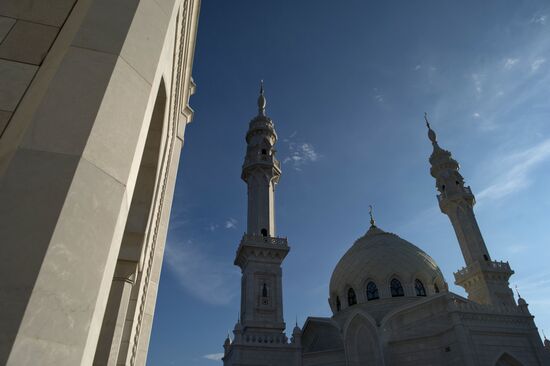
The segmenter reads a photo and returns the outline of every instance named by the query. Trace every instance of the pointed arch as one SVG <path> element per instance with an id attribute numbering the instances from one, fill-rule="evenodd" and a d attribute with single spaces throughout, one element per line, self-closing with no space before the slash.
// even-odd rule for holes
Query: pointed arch
<path id="1" fill-rule="evenodd" d="M 381 363 L 381 357 L 379 339 L 374 321 L 363 313 L 357 312 L 350 319 L 345 326 L 344 331 L 344 343 L 347 361 L 349 366 L 370 365 L 376 365 Z"/>
<path id="2" fill-rule="evenodd" d="M 353 288 L 351 286 L 348 290 L 347 296 L 348 302 L 348 306 L 352 306 L 357 304 L 357 297 L 355 292 Z"/>
<path id="3" fill-rule="evenodd" d="M 135 181 L 128 183 L 128 189 L 131 194 L 131 199 L 111 287 L 94 359 L 94 364 L 106 364 L 110 362 L 124 359 L 128 356 L 121 343 L 132 342 L 132 329 L 134 329 L 133 344 L 139 342 L 140 323 L 137 318 L 145 316 L 139 307 L 131 305 L 146 301 L 149 277 L 145 275 L 151 272 L 152 256 L 159 255 L 155 252 L 156 240 L 156 232 L 155 228 L 158 224 L 158 204 L 161 200 L 160 195 L 162 175 L 166 173 L 168 136 L 168 96 L 164 78 L 161 78 L 154 101 L 152 114 L 148 123 L 144 124 L 145 136 L 142 146 L 136 149 L 140 159 Z M 128 319 L 132 319 L 132 327 L 127 326 Z"/>
<path id="4" fill-rule="evenodd" d="M 373 281 L 369 281 L 366 287 L 367 302 L 368 301 L 375 300 L 379 299 L 379 293 L 378 288 L 375 282 Z"/>
<path id="5" fill-rule="evenodd" d="M 505 351 L 497 360 L 495 364 L 495 366 L 523 366 L 523 363 L 522 363 Z"/>
<path id="6" fill-rule="evenodd" d="M 414 282 L 415 292 L 416 296 L 420 296 L 424 297 L 427 296 L 426 290 L 422 281 L 417 278 Z"/>
<path id="7" fill-rule="evenodd" d="M 404 289 L 402 284 L 400 280 L 399 279 L 394 277 L 390 282 L 390 293 L 392 297 L 400 297 L 404 296 Z"/>

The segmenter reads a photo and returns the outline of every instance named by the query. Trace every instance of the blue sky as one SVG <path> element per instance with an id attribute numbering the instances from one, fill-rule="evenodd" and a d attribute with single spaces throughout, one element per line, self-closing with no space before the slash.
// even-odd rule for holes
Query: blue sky
<path id="1" fill-rule="evenodd" d="M 328 285 L 333 268 L 352 243 L 368 229 L 368 204 L 374 205 L 378 226 L 411 241 L 431 255 L 440 266 L 452 291 L 465 294 L 453 284 L 453 272 L 465 265 L 449 220 L 438 211 L 434 179 L 429 174 L 428 158 L 431 152 L 422 115 L 427 111 L 441 146 L 451 151 L 478 200 L 475 212 L 492 258 L 509 261 L 516 274 L 510 279 L 528 302 L 538 327 L 550 331 L 550 133 L 550 5 L 544 1 L 340 1 L 239 1 L 203 0 L 193 74 L 198 87 L 190 102 L 196 112 L 194 123 L 188 125 L 177 182 L 148 360 L 149 365 L 215 366 L 226 334 L 234 326 L 239 308 L 240 272 L 233 264 L 235 251 L 246 226 L 246 186 L 240 179 L 248 122 L 255 114 L 259 79 L 265 79 L 268 115 L 273 118 L 279 136 L 278 157 L 283 163 L 283 174 L 276 193 L 278 235 L 287 237 L 292 248 L 283 265 L 285 319 L 290 328 L 297 317 L 301 325 L 307 316 L 329 316 Z"/>

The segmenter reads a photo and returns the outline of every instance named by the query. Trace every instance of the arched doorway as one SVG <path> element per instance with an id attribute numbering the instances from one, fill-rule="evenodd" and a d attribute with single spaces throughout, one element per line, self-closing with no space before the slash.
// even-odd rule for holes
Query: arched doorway
<path id="1" fill-rule="evenodd" d="M 154 201 L 158 185 L 162 151 L 165 147 L 162 139 L 165 129 L 167 97 L 165 85 L 162 80 L 158 89 L 153 111 L 144 144 L 125 227 L 104 317 L 93 365 L 114 365 L 127 362 L 130 346 L 135 327 L 134 321 L 139 310 L 138 299 L 143 288 L 143 279 L 144 263 L 147 259 L 149 243 L 151 235 Z"/>
<path id="2" fill-rule="evenodd" d="M 523 364 L 513 357 L 507 353 L 504 353 L 497 361 L 495 366 L 523 366 Z"/>
<path id="3" fill-rule="evenodd" d="M 350 366 L 373 366 L 381 364 L 381 359 L 378 336 L 375 328 L 366 318 L 360 315 L 355 315 L 347 329 L 345 337 L 345 342 L 346 358 Z"/>

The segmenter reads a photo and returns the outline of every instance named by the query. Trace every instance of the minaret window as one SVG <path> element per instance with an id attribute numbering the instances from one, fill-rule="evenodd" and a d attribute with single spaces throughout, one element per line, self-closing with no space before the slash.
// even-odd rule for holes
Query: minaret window
<path id="1" fill-rule="evenodd" d="M 266 283 L 264 283 L 262 289 L 262 297 L 267 298 L 268 296 L 268 292 L 267 288 Z"/>
<path id="2" fill-rule="evenodd" d="M 263 228 L 262 230 L 261 228 L 261 235 L 265 237 L 269 236 L 268 235 L 267 229 Z"/>
<path id="3" fill-rule="evenodd" d="M 426 293 L 425 288 L 422 282 L 418 279 L 416 279 L 415 282 L 415 286 L 416 296 L 426 296 Z"/>
<path id="4" fill-rule="evenodd" d="M 489 261 L 489 257 L 485 254 L 483 256 L 485 260 L 485 261 Z"/>
<path id="5" fill-rule="evenodd" d="M 435 282 L 434 285 L 434 289 L 435 293 L 439 293 L 440 291 L 438 286 Z"/>
<path id="6" fill-rule="evenodd" d="M 379 294 L 378 289 L 375 283 L 371 281 L 367 285 L 367 300 L 369 301 L 379 299 Z"/>
<path id="7" fill-rule="evenodd" d="M 262 155 L 267 155 L 267 150 L 266 149 L 262 149 L 261 151 Z"/>
<path id="8" fill-rule="evenodd" d="M 337 311 L 340 311 L 341 309 L 341 303 L 339 298 L 337 295 L 336 300 L 336 307 Z"/>
<path id="9" fill-rule="evenodd" d="M 350 288 L 348 291 L 348 306 L 351 306 L 357 304 L 357 299 L 355 291 L 352 289 L 354 288 Z"/>
<path id="10" fill-rule="evenodd" d="M 400 281 L 399 280 L 394 278 L 394 279 L 391 280 L 390 284 L 391 296 L 394 297 L 399 297 L 404 296 L 404 291 Z"/>

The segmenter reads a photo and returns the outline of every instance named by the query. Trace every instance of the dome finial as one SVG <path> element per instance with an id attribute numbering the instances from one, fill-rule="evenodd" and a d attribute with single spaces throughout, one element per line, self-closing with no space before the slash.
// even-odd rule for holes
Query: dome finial
<path id="1" fill-rule="evenodd" d="M 257 103 L 258 105 L 258 111 L 259 115 L 264 116 L 265 116 L 266 100 L 264 94 L 264 85 L 263 78 L 260 82 L 260 92 Z"/>
<path id="2" fill-rule="evenodd" d="M 376 225 L 375 226 L 375 221 L 373 211 L 373 206 L 371 205 L 369 205 L 369 211 L 370 221 L 371 227 L 375 227 Z"/>
<path id="3" fill-rule="evenodd" d="M 437 143 L 436 139 L 436 135 L 434 131 L 432 130 L 429 122 L 427 112 L 425 112 L 424 115 L 425 122 L 428 129 L 428 136 L 430 140 L 433 144 L 435 144 Z"/>

